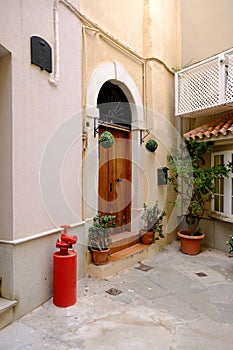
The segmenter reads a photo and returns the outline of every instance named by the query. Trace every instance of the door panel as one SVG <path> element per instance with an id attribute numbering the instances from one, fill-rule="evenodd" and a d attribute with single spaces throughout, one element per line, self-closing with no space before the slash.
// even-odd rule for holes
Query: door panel
<path id="1" fill-rule="evenodd" d="M 112 133 L 115 140 L 113 146 L 107 150 L 99 145 L 99 211 L 102 215 L 107 214 L 116 215 L 117 226 L 119 232 L 130 230 L 131 214 L 131 174 L 132 170 L 131 155 L 131 148 L 130 133 L 127 131 L 100 126 L 99 129 L 99 136 L 105 131 L 108 131 Z"/>

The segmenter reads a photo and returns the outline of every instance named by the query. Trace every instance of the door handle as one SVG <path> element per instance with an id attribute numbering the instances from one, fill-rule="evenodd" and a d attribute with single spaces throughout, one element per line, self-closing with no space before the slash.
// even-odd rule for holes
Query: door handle
<path id="1" fill-rule="evenodd" d="M 112 192 L 112 183 L 110 183 L 110 192 Z"/>
<path id="2" fill-rule="evenodd" d="M 117 182 L 122 182 L 122 178 L 118 177 L 120 178 L 117 178 Z"/>

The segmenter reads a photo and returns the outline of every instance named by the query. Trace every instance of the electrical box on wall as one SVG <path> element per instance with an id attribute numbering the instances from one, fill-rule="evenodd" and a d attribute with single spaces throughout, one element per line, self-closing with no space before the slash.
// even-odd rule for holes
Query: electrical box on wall
<path id="1" fill-rule="evenodd" d="M 52 51 L 50 46 L 43 38 L 36 36 L 32 36 L 30 42 L 31 40 L 31 63 L 36 65 L 40 67 L 42 69 L 40 70 L 45 70 L 50 73 L 52 72 Z"/>
<path id="2" fill-rule="evenodd" d="M 163 168 L 158 168 L 157 171 L 157 179 L 158 185 L 167 185 L 168 172 L 168 168 L 166 167 L 161 167 Z"/>

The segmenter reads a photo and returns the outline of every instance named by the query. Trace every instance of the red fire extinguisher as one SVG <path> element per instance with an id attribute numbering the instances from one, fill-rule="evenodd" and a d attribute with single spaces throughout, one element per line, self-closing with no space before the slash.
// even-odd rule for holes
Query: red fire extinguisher
<path id="1" fill-rule="evenodd" d="M 60 227 L 64 228 L 61 238 L 57 240 L 56 245 L 60 250 L 54 253 L 53 256 L 54 267 L 53 270 L 53 302 L 56 306 L 63 307 L 67 307 L 72 305 L 76 303 L 77 285 L 76 279 L 77 263 L 77 253 L 73 250 L 73 246 L 77 241 L 77 236 L 69 236 L 67 233 L 67 229 L 72 227 L 68 225 L 63 225 Z"/>

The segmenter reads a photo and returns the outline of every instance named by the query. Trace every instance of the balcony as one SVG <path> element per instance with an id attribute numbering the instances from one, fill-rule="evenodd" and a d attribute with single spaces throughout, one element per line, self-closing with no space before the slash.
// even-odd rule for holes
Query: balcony
<path id="1" fill-rule="evenodd" d="M 193 65 L 176 73 L 175 74 L 175 112 L 176 116 L 185 117 L 193 117 L 220 113 L 233 108 L 233 49 L 229 50 Z"/>

